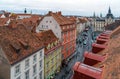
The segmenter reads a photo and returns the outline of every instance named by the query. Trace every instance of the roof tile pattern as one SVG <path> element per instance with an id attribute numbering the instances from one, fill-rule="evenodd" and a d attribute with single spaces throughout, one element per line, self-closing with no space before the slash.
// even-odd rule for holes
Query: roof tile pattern
<path id="1" fill-rule="evenodd" d="M 19 61 L 34 53 L 43 47 L 43 45 L 41 41 L 33 34 L 28 30 L 26 29 L 24 25 L 20 24 L 15 27 L 17 28 L 13 28 L 9 26 L 1 27 L 0 28 L 0 45 L 9 61 L 11 65 L 14 64 Z"/>
<path id="2" fill-rule="evenodd" d="M 39 41 L 40 39 L 47 48 L 48 44 L 50 44 L 56 41 L 58 41 L 58 39 L 54 34 L 52 31 L 53 30 L 45 30 L 47 31 L 43 31 L 39 33 L 36 33 L 36 35 L 39 39 Z M 46 53 L 47 49 L 45 48 L 45 55 L 47 52 Z"/>

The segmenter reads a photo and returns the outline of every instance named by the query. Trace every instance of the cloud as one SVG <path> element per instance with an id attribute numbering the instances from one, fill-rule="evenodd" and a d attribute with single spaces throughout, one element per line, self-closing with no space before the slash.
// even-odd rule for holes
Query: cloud
<path id="1" fill-rule="evenodd" d="M 64 11 L 69 11 L 75 13 L 73 12 L 78 13 L 79 11 L 80 15 L 82 13 L 88 14 L 88 15 L 93 13 L 94 11 L 98 14 L 103 13 L 105 15 L 107 11 L 109 6 L 111 6 L 113 12 L 119 12 L 116 10 L 119 10 L 120 4 L 119 6 L 120 0 L 1 0 L 0 3 L 0 9 L 4 8 L 7 9 L 22 9 L 26 8 L 31 9 L 46 10 L 50 10 L 57 11 L 59 10 Z"/>

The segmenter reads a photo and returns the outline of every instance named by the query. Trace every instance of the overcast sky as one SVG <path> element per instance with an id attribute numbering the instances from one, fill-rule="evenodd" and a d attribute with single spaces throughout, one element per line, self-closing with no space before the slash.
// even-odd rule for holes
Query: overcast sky
<path id="1" fill-rule="evenodd" d="M 34 13 L 38 11 L 36 10 L 41 11 L 41 13 L 42 15 L 45 10 L 46 12 L 50 10 L 55 11 L 62 11 L 64 15 L 65 14 L 69 14 L 67 15 L 71 14 L 76 15 L 86 16 L 84 15 L 88 16 L 92 16 L 94 12 L 99 16 L 101 12 L 102 13 L 104 17 L 108 11 L 109 5 L 111 8 L 112 12 L 114 16 L 119 16 L 120 14 L 120 0 L 0 0 L 0 8 L 1 10 L 14 11 L 23 11 L 25 7 L 26 8 L 27 8 L 28 11 L 33 10 L 33 14 Z M 35 10 L 37 11 L 34 12 L 34 10 Z"/>

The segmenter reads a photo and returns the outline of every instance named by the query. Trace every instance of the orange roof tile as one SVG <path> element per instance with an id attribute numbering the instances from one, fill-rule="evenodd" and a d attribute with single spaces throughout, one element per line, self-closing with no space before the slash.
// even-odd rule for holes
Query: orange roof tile
<path id="1" fill-rule="evenodd" d="M 54 19 L 61 25 L 75 24 L 74 23 L 74 21 L 72 21 L 68 18 L 62 15 L 61 12 L 59 12 L 53 13 L 52 11 L 48 11 L 50 12 L 46 15 L 49 16 L 53 16 Z"/>
<path id="2" fill-rule="evenodd" d="M 43 31 L 39 33 L 36 33 L 36 35 L 39 39 L 40 40 L 43 42 L 46 47 L 47 47 L 47 45 L 52 43 L 56 41 L 58 41 L 58 39 L 54 34 L 52 31 L 53 30 L 45 30 L 47 31 Z M 47 50 L 45 47 L 45 55 Z"/>
<path id="3" fill-rule="evenodd" d="M 42 41 L 41 41 L 33 34 L 28 30 L 26 29 L 24 25 L 20 24 L 18 24 L 15 28 L 15 25 L 13 29 L 11 26 L 8 26 L 0 27 L 0 39 L 1 37 L 0 41 L 0 45 L 4 52 L 6 56 L 9 61 L 10 64 L 12 65 L 22 60 L 28 56 L 34 53 L 40 49 L 43 48 L 43 44 Z"/>
<path id="4" fill-rule="evenodd" d="M 5 26 L 5 25 L 9 19 L 10 18 L 0 18 L 0 26 Z"/>
<path id="5" fill-rule="evenodd" d="M 108 54 L 108 55 L 105 61 L 100 63 L 97 65 L 95 66 L 97 67 L 101 67 L 99 66 L 103 65 L 105 66 L 104 70 L 103 68 L 102 79 L 119 79 L 120 77 L 120 60 L 119 62 L 120 58 L 120 26 L 114 30 L 111 34 L 110 37 L 111 37 L 109 41 L 108 40 L 108 45 L 105 50 L 102 51 L 97 54 Z"/>
<path id="6" fill-rule="evenodd" d="M 74 66 L 73 68 L 76 73 L 77 71 L 80 75 L 80 73 L 88 76 L 96 79 L 101 79 L 102 69 L 101 68 L 97 68 L 90 66 L 87 65 L 79 62 L 77 62 Z M 85 79 L 87 78 L 83 77 L 81 76 L 80 79 L 82 77 L 82 79 L 86 78 Z"/>
<path id="7" fill-rule="evenodd" d="M 105 58 L 105 56 L 103 56 L 96 54 L 88 52 L 86 52 L 84 53 L 84 57 L 85 57 L 99 61 L 103 61 Z"/>

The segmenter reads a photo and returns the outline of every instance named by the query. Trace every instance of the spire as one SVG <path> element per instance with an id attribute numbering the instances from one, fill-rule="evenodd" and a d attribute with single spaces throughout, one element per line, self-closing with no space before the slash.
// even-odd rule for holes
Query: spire
<path id="1" fill-rule="evenodd" d="M 94 19 L 96 16 L 94 11 L 93 15 Z"/>
<path id="2" fill-rule="evenodd" d="M 32 11 L 31 9 L 31 13 L 32 15 Z"/>
<path id="3" fill-rule="evenodd" d="M 27 11 L 25 7 L 24 13 L 25 13 L 26 15 Z"/>
<path id="4" fill-rule="evenodd" d="M 109 5 L 108 15 L 109 14 L 111 14 L 111 9 Z"/>
<path id="5" fill-rule="evenodd" d="M 100 13 L 100 17 L 102 18 L 102 13 Z"/>

